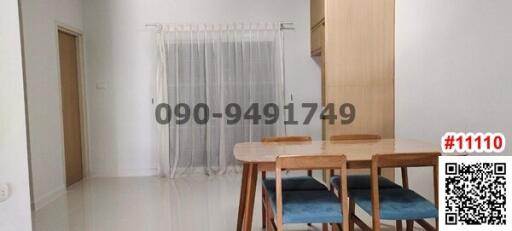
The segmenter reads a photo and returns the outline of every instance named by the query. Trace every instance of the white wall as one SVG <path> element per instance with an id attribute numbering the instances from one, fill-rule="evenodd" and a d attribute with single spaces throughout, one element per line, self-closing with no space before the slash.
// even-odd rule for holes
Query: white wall
<path id="1" fill-rule="evenodd" d="M 80 30 L 82 26 L 82 19 L 81 0 L 47 0 L 43 1 L 21 0 L 25 63 L 30 142 L 33 196 L 37 209 L 60 194 L 65 191 L 64 152 L 62 114 L 60 96 L 60 85 L 57 34 L 57 22 Z"/>
<path id="2" fill-rule="evenodd" d="M 222 23 L 245 22 L 295 22 L 295 31 L 285 31 L 285 46 L 287 81 L 287 94 L 293 93 L 295 102 L 320 102 L 320 71 L 318 66 L 311 58 L 309 54 L 309 0 L 258 0 L 150 0 L 146 1 L 132 0 L 89 0 L 84 2 L 85 43 L 87 56 L 86 62 L 90 124 L 90 171 L 95 176 L 149 175 L 155 173 L 157 164 L 156 141 L 154 134 L 154 107 L 151 102 L 157 57 L 153 31 L 144 28 L 145 23 Z M 289 133 L 309 133 L 320 139 L 321 127 L 319 122 L 306 126 L 288 127 Z M 107 85 L 106 90 L 96 89 L 98 83 Z"/>
<path id="3" fill-rule="evenodd" d="M 12 195 L 5 201 L 0 203 L 0 230 L 5 231 L 31 231 L 31 226 L 30 195 L 27 147 L 27 140 L 25 114 L 25 102 L 23 80 L 22 53 L 21 45 L 18 0 L 2 0 L 0 4 L 0 122 L 0 184 L 8 184 Z"/>
<path id="4" fill-rule="evenodd" d="M 506 0 L 487 1 L 483 0 L 396 0 L 396 136 L 400 138 L 413 138 L 439 144 L 442 135 L 449 131 L 474 132 L 503 132 L 508 139 L 508 146 L 505 152 L 510 154 L 512 150 L 512 89 L 512 77 L 511 73 L 512 59 L 512 13 L 512 1 Z M 431 195 L 430 183 L 425 183 L 425 179 L 432 179 L 430 172 L 411 172 L 411 185 Z"/>

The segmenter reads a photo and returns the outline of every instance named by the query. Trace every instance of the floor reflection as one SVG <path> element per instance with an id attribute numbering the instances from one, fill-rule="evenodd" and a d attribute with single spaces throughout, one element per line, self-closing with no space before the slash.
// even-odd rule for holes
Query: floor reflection
<path id="1" fill-rule="evenodd" d="M 123 178 L 99 178 L 89 179 L 79 183 L 70 188 L 67 193 L 34 213 L 35 231 L 114 231 L 118 230 L 129 231 L 149 230 L 154 231 L 166 230 L 189 231 L 201 230 L 212 231 L 224 231 L 235 230 L 240 182 L 240 175 L 210 176 L 194 176 L 172 179 L 153 177 Z M 261 231 L 261 205 L 260 198 L 256 198 L 253 230 Z M 321 230 L 319 226 L 308 227 L 300 225 L 287 227 L 287 230 Z M 394 230 L 393 226 L 384 226 L 385 230 Z M 256 195 L 261 195 L 258 188 Z"/>

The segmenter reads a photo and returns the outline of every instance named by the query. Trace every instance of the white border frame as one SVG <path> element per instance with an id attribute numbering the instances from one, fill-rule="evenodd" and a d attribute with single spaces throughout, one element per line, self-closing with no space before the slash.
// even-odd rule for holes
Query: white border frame
<path id="1" fill-rule="evenodd" d="M 89 144 L 88 127 L 89 121 L 86 92 L 87 92 L 85 65 L 85 58 L 83 32 L 79 29 L 57 21 L 55 23 L 55 27 L 54 34 L 55 32 L 56 51 L 58 76 L 59 102 L 61 118 L 60 119 L 62 134 L 62 142 L 64 143 L 62 104 L 62 90 L 60 72 L 60 58 L 59 39 L 58 35 L 59 31 L 71 34 L 77 37 L 77 43 L 78 79 L 78 86 L 80 106 L 79 104 L 80 111 L 81 135 L 82 161 L 83 180 L 87 179 L 90 175 L 89 152 Z M 63 147 L 64 152 L 62 154 L 63 177 L 67 182 L 65 159 L 65 148 Z M 65 187 L 67 187 L 66 182 L 64 182 Z"/>

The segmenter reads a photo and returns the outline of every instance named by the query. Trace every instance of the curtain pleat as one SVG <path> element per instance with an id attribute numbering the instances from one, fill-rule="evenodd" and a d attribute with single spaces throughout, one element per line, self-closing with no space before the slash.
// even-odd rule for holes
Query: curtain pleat
<path id="1" fill-rule="evenodd" d="M 258 141 L 264 136 L 281 135 L 284 131 L 283 116 L 281 110 L 278 122 L 273 124 L 265 124 L 264 118 L 257 124 L 242 118 L 237 124 L 227 124 L 226 107 L 230 104 L 239 104 L 243 113 L 248 110 L 252 103 L 258 103 L 261 115 L 264 106 L 269 103 L 276 104 L 282 110 L 284 102 L 282 34 L 279 23 L 252 23 L 246 24 L 212 25 L 164 25 L 157 37 L 160 59 L 156 80 L 157 104 L 166 103 L 170 105 L 172 110 L 172 117 L 169 125 L 159 125 L 160 139 L 159 149 L 160 159 L 160 175 L 174 177 L 198 172 L 215 175 L 237 170 L 239 164 L 233 156 L 233 148 L 236 143 L 254 141 Z M 208 105 L 210 113 L 208 124 L 197 124 L 193 119 L 193 108 L 200 103 Z M 191 116 L 187 123 L 177 125 L 174 110 L 177 104 L 185 104 L 190 106 Z M 223 113 L 223 118 L 213 118 L 212 113 Z"/>

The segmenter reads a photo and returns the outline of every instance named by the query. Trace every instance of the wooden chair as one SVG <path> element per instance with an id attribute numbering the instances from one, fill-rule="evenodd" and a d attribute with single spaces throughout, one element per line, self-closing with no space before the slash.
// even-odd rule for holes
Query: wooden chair
<path id="1" fill-rule="evenodd" d="M 307 177 L 288 177 L 284 179 L 285 185 L 284 190 L 288 191 L 291 190 L 295 191 L 314 190 L 321 190 L 325 189 L 325 185 L 319 182 L 312 177 L 312 171 L 307 169 Z M 309 136 L 276 136 L 272 137 L 263 137 L 261 142 L 266 143 L 298 142 L 311 142 L 312 138 Z M 262 177 L 262 187 L 271 190 L 275 190 L 275 180 L 271 179 L 267 180 L 265 171 L 262 171 L 261 175 Z M 262 190 L 262 224 L 263 228 L 266 228 L 266 221 L 265 223 L 266 215 L 266 197 L 265 190 Z"/>
<path id="2" fill-rule="evenodd" d="M 349 222 L 348 223 L 349 211 L 347 198 L 346 175 L 347 171 L 346 164 L 346 157 L 343 155 L 310 155 L 306 156 L 279 156 L 276 160 L 276 191 L 267 191 L 268 195 L 267 206 L 269 210 L 267 214 L 267 227 L 273 227 L 269 230 L 283 231 L 283 224 L 312 223 L 323 223 L 323 230 L 327 230 L 327 223 L 337 224 L 338 230 L 348 230 Z M 331 169 L 339 169 L 341 174 L 340 189 L 341 187 L 340 197 L 338 197 L 327 189 L 314 191 L 285 191 L 283 187 L 283 180 L 282 171 L 289 170 L 307 170 L 320 169 L 324 170 Z"/>
<path id="3" fill-rule="evenodd" d="M 349 190 L 350 200 L 351 228 L 355 223 L 364 230 L 369 230 L 380 231 L 380 220 L 395 220 L 397 225 L 397 230 L 402 230 L 402 224 L 401 220 L 406 220 L 406 231 L 413 231 L 414 221 L 427 230 L 431 231 L 438 230 L 438 221 L 437 217 L 438 211 L 438 184 L 437 186 L 438 178 L 438 158 L 441 153 L 418 153 L 416 154 L 398 154 L 376 155 L 372 158 L 371 179 L 371 190 Z M 433 167 L 435 201 L 435 205 L 415 192 L 409 189 L 407 168 L 412 167 L 426 167 L 428 166 Z M 380 168 L 401 168 L 403 187 L 399 188 L 384 188 L 379 187 L 378 173 Z M 373 230 L 355 215 L 355 203 L 359 206 L 366 212 L 372 216 Z M 423 219 L 436 218 L 436 224 L 435 228 Z"/>
<path id="4" fill-rule="evenodd" d="M 309 136 L 274 136 L 270 137 L 263 137 L 261 141 L 263 143 L 272 143 L 291 142 L 311 142 L 312 140 L 313 139 Z M 310 170 L 307 171 L 308 175 L 308 176 L 312 176 L 312 171 Z M 262 178 L 263 180 L 265 176 L 265 172 L 262 172 Z"/>
<path id="5" fill-rule="evenodd" d="M 348 189 L 371 189 L 371 178 L 369 174 L 360 174 L 358 175 L 351 175 L 347 176 L 347 185 Z M 374 134 L 342 134 L 340 135 L 334 135 L 330 137 L 330 141 L 348 141 L 359 140 L 367 142 L 377 141 L 381 139 L 381 136 Z M 392 181 L 384 177 L 380 176 L 381 173 L 379 169 L 379 186 L 383 188 L 399 188 L 400 186 L 396 184 Z M 331 189 L 339 191 L 338 185 L 340 181 L 340 177 L 334 174 L 336 173 L 332 169 L 330 173 L 331 179 L 330 178 L 331 185 Z M 353 227 L 351 224 L 351 230 Z"/>
<path id="6" fill-rule="evenodd" d="M 381 136 L 374 134 L 345 134 L 341 135 L 334 135 L 330 137 L 330 141 L 343 141 L 358 140 L 370 142 L 371 141 L 377 141 L 381 139 Z M 352 175 L 348 176 L 348 189 L 370 189 L 371 183 L 370 175 L 366 174 L 364 175 Z M 379 182 L 380 187 L 385 188 L 396 188 L 400 186 L 391 181 L 384 177 L 379 177 Z M 339 185 L 339 176 L 336 176 L 334 170 L 331 170 L 330 174 L 331 178 L 330 180 L 331 184 L 331 188 L 338 190 L 337 185 Z M 379 171 L 379 176 L 381 175 L 380 169 Z"/>

